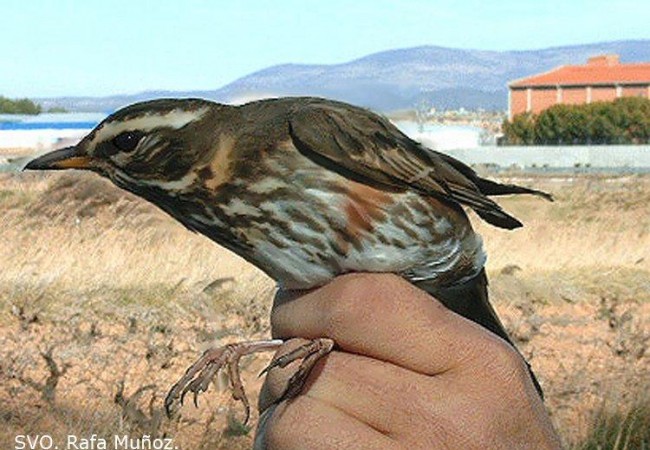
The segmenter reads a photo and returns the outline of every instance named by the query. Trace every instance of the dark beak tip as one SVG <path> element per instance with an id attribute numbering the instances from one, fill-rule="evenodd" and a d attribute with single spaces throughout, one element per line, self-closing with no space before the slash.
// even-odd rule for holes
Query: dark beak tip
<path id="1" fill-rule="evenodd" d="M 75 168 L 83 169 L 87 167 L 87 158 L 79 153 L 79 148 L 72 146 L 52 151 L 42 155 L 30 161 L 23 167 L 23 171 L 30 170 L 57 170 Z"/>
<path id="2" fill-rule="evenodd" d="M 41 170 L 41 168 L 38 162 L 38 158 L 28 162 L 22 169 L 23 172 L 29 170 Z"/>

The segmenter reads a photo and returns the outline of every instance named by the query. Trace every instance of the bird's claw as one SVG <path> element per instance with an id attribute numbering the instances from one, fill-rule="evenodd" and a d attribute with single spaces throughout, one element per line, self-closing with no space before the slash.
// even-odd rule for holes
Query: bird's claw
<path id="1" fill-rule="evenodd" d="M 247 423 L 250 417 L 250 404 L 243 385 L 239 368 L 239 362 L 242 357 L 256 352 L 277 350 L 284 342 L 280 340 L 265 340 L 230 344 L 216 348 L 209 349 L 193 364 L 189 367 L 181 378 L 170 390 L 165 399 L 164 406 L 168 417 L 172 417 L 174 406 L 177 401 L 182 406 L 187 393 L 192 393 L 194 406 L 198 407 L 198 396 L 207 390 L 212 380 L 221 369 L 227 369 L 231 393 L 234 400 L 242 402 L 245 410 L 245 419 L 243 423 Z M 295 397 L 300 393 L 309 373 L 317 362 L 331 351 L 334 345 L 334 341 L 327 338 L 320 338 L 311 340 L 288 353 L 276 358 L 261 372 L 260 376 L 277 367 L 285 367 L 296 360 L 302 360 L 300 365 L 289 381 L 285 390 L 279 401 L 290 399 Z"/>
<path id="2" fill-rule="evenodd" d="M 239 371 L 239 361 L 243 356 L 262 351 L 274 351 L 282 345 L 283 341 L 279 340 L 264 340 L 231 344 L 221 347 L 209 349 L 194 363 L 189 367 L 181 378 L 170 390 L 165 399 L 164 405 L 167 416 L 171 417 L 177 400 L 182 406 L 186 395 L 192 392 L 194 405 L 198 408 L 198 398 L 200 393 L 207 391 L 210 383 L 216 374 L 222 369 L 226 368 L 229 374 L 231 394 L 234 399 L 243 403 L 245 410 L 245 425 L 248 421 L 250 416 L 250 404 L 246 395 Z"/>
<path id="3" fill-rule="evenodd" d="M 309 341 L 286 354 L 280 356 L 276 358 L 261 372 L 259 376 L 264 375 L 274 368 L 278 367 L 283 368 L 295 361 L 302 360 L 299 367 L 289 380 L 283 393 L 278 400 L 278 403 L 282 401 L 294 398 L 301 392 L 307 378 L 312 369 L 319 360 L 331 352 L 335 344 L 334 340 L 327 338 L 317 338 Z"/>

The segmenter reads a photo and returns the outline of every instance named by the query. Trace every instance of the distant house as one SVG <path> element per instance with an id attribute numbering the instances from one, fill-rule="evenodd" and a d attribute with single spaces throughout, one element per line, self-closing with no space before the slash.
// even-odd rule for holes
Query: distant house
<path id="1" fill-rule="evenodd" d="M 581 104 L 599 101 L 611 101 L 622 96 L 636 96 L 650 98 L 650 63 L 642 63 L 624 64 L 620 63 L 618 55 L 600 55 L 589 58 L 586 65 L 571 65 L 561 66 L 550 71 L 514 81 L 509 84 L 509 116 L 510 120 L 515 115 L 526 112 L 537 113 L 556 104 Z"/>

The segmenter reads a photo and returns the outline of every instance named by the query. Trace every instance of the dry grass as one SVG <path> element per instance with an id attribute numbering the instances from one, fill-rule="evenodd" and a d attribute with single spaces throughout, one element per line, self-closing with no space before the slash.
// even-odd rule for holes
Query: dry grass
<path id="1" fill-rule="evenodd" d="M 621 408 L 620 405 L 603 402 L 602 406 L 594 412 L 587 436 L 574 446 L 574 450 L 599 450 L 603 449 L 620 450 L 631 450 L 635 449 L 644 450 L 650 449 L 650 385 L 641 385 L 646 390 L 641 396 L 633 401 L 631 405 Z"/>
<path id="2" fill-rule="evenodd" d="M 227 395 L 205 394 L 200 408 L 185 407 L 174 422 L 162 418 L 161 400 L 168 387 L 203 348 L 216 341 L 223 342 L 268 333 L 268 307 L 273 288 L 271 281 L 244 261 L 183 228 L 150 205 L 120 191 L 97 177 L 77 174 L 0 174 L 0 374 L 0 417 L 5 425 L 0 431 L 0 448 L 12 448 L 14 436 L 20 433 L 48 433 L 54 436 L 127 433 L 174 436 L 178 448 L 249 448 L 251 436 L 237 421 L 240 408 L 232 408 Z M 510 330 L 542 379 L 552 417 L 568 445 L 581 449 L 602 448 L 620 449 L 649 448 L 645 424 L 650 424 L 649 401 L 639 380 L 648 379 L 650 333 L 650 176 L 610 177 L 582 176 L 571 179 L 544 177 L 515 180 L 554 192 L 558 201 L 553 204 L 526 197 L 502 199 L 501 204 L 527 224 L 524 229 L 506 233 L 475 221 L 488 249 L 492 296 Z M 264 357 L 249 359 L 244 380 L 253 395 L 259 384 L 256 375 L 266 361 Z"/>

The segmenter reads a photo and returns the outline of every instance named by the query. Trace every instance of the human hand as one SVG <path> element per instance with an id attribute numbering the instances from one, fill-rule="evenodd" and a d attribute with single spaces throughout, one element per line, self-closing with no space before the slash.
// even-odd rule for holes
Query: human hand
<path id="1" fill-rule="evenodd" d="M 335 350 L 319 362 L 312 371 L 301 394 L 296 398 L 276 404 L 296 366 L 273 369 L 268 375 L 260 396 L 261 417 L 257 432 L 255 448 L 268 450 L 309 449 L 425 449 L 448 448 L 479 449 L 560 448 L 560 442 L 542 402 L 534 388 L 523 359 L 509 344 L 481 327 L 449 310 L 430 296 L 397 276 L 386 274 L 353 274 L 339 277 L 324 287 L 305 293 L 284 292 L 277 295 L 272 314 L 273 337 L 332 338 L 337 344 Z M 300 345 L 305 340 L 291 339 L 278 353 L 283 354 Z"/>

